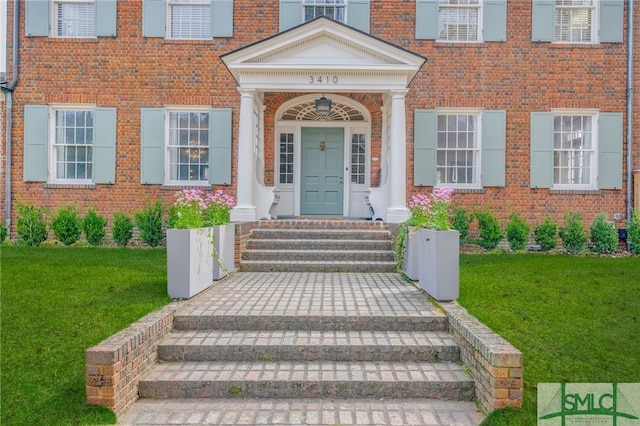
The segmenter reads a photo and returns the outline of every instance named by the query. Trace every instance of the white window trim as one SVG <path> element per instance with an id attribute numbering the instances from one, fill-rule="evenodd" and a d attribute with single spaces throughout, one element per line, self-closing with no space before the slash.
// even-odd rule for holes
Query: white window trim
<path id="1" fill-rule="evenodd" d="M 435 39 L 436 43 L 454 43 L 452 44 L 468 43 L 472 44 L 477 43 L 483 43 L 484 41 L 483 35 L 484 22 L 483 12 L 484 4 L 484 0 L 479 0 L 478 4 L 477 6 L 471 5 L 446 5 L 443 7 L 451 8 L 468 8 L 473 7 L 478 9 L 478 36 L 476 40 L 450 40 L 440 39 L 440 34 L 439 30 L 440 22 L 438 17 L 438 36 L 439 37 Z M 440 7 L 442 7 L 439 3 L 438 5 L 438 16 L 439 16 Z"/>
<path id="2" fill-rule="evenodd" d="M 171 36 L 172 30 L 172 15 L 171 11 L 173 5 L 180 4 L 185 5 L 185 3 L 174 2 L 170 0 L 166 1 L 166 20 L 165 27 L 166 31 L 165 38 L 171 40 L 212 40 L 213 38 L 211 34 L 209 37 L 199 38 L 180 38 Z M 211 1 L 202 0 L 204 1 L 194 1 L 194 3 L 187 3 L 188 5 L 195 6 L 207 6 L 211 7 Z M 213 33 L 213 28 L 211 27 L 209 32 Z"/>
<path id="3" fill-rule="evenodd" d="M 477 122 L 476 121 L 477 127 L 476 133 L 477 141 L 477 163 L 475 169 L 475 183 L 468 184 L 452 183 L 443 183 L 436 177 L 436 187 L 459 189 L 482 189 L 482 180 L 481 182 L 482 173 L 482 109 L 436 109 L 436 176 L 438 172 L 437 156 L 439 148 L 437 139 L 438 135 L 437 118 L 441 115 L 472 115 L 476 116 Z"/>
<path id="4" fill-rule="evenodd" d="M 592 141 L 593 161 L 591 169 L 590 178 L 591 184 L 557 184 L 555 183 L 552 175 L 552 189 L 561 190 L 593 190 L 598 189 L 597 181 L 598 171 L 598 165 L 599 161 L 598 157 L 599 147 L 599 110 L 595 109 L 551 109 L 551 111 L 554 115 L 554 122 L 556 116 L 592 116 Z M 555 165 L 555 161 L 552 156 L 552 173 Z M 555 156 L 555 148 L 552 140 L 552 152 Z"/>
<path id="5" fill-rule="evenodd" d="M 84 39 L 93 39 L 97 38 L 96 33 L 96 27 L 95 22 L 96 18 L 94 9 L 94 34 L 91 36 L 64 36 L 58 35 L 57 29 L 58 25 L 57 5 L 66 3 L 71 4 L 82 3 L 94 5 L 96 0 L 54 0 L 49 4 L 50 10 L 50 28 L 49 33 L 52 38 L 60 38 L 67 39 L 71 38 Z"/>
<path id="6" fill-rule="evenodd" d="M 164 186 L 197 187 L 210 187 L 211 185 L 208 180 L 204 181 L 200 180 L 196 181 L 172 180 L 170 178 L 170 147 L 169 143 L 170 139 L 170 113 L 189 112 L 201 113 L 205 112 L 210 114 L 211 107 L 207 106 L 169 106 L 164 108 L 164 132 L 165 136 L 164 145 L 165 149 L 164 162 Z M 208 167 L 212 167 L 210 163 Z M 211 121 L 211 114 L 209 118 Z"/>
<path id="7" fill-rule="evenodd" d="M 556 44 L 583 45 L 588 45 L 599 44 L 599 36 L 600 32 L 599 23 L 600 0 L 594 0 L 594 4 L 591 6 L 565 6 L 561 8 L 571 8 L 575 9 L 590 8 L 592 9 L 591 24 L 591 41 L 588 42 L 570 41 L 555 40 L 556 33 L 555 21 L 554 24 L 554 40 L 552 43 Z M 556 10 L 558 7 L 554 5 Z M 554 17 L 555 20 L 555 14 Z"/>
<path id="8" fill-rule="evenodd" d="M 48 145 L 48 159 L 49 163 L 48 179 L 47 183 L 52 184 L 93 184 L 95 179 L 67 179 L 57 178 L 56 152 L 55 148 L 56 128 L 55 117 L 57 111 L 90 111 L 94 112 L 94 143 L 95 141 L 95 105 L 79 104 L 49 104 L 48 123 L 49 128 Z M 92 157 L 92 175 L 95 168 L 95 159 Z"/>
<path id="9" fill-rule="evenodd" d="M 340 7 L 344 9 L 344 22 L 338 21 L 335 22 L 340 22 L 344 24 L 348 24 L 348 9 L 347 4 L 350 0 L 345 0 L 344 4 L 343 5 L 339 4 L 335 5 L 329 4 L 319 4 L 307 3 L 307 0 L 303 0 L 302 3 L 302 23 L 307 22 L 306 20 L 305 7 L 322 6 L 336 7 Z M 316 17 L 314 19 L 318 17 L 316 15 Z"/>

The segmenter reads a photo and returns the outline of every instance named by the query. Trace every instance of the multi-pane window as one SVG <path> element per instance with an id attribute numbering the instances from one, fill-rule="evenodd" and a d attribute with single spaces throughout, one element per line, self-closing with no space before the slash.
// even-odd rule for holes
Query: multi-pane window
<path id="1" fill-rule="evenodd" d="M 583 43 L 588 43 L 593 42 L 593 27 L 595 8 L 594 0 L 556 0 L 555 25 L 555 40 L 560 42 Z"/>
<path id="2" fill-rule="evenodd" d="M 169 180 L 175 182 L 207 183 L 209 176 L 209 112 L 169 112 L 169 137 L 168 141 L 169 163 Z"/>
<path id="3" fill-rule="evenodd" d="M 442 41 L 458 41 L 462 42 L 479 41 L 480 29 L 480 0 L 440 0 L 439 7 L 438 18 L 439 34 L 438 39 Z"/>
<path id="4" fill-rule="evenodd" d="M 170 28 L 170 38 L 177 39 L 206 39 L 211 38 L 211 0 L 169 0 Z"/>
<path id="5" fill-rule="evenodd" d="M 345 23 L 346 13 L 346 0 L 303 0 L 305 18 L 305 22 L 321 16 L 325 16 L 334 20 Z"/>
<path id="6" fill-rule="evenodd" d="M 480 151 L 478 124 L 479 116 L 474 114 L 439 114 L 437 120 L 437 169 L 438 183 L 449 185 L 474 186 L 478 184 L 479 155 Z"/>
<path id="7" fill-rule="evenodd" d="M 56 35 L 60 37 L 95 37 L 95 8 L 93 0 L 67 0 L 65 1 L 56 1 L 54 4 L 54 10 Z"/>
<path id="8" fill-rule="evenodd" d="M 569 185 L 590 187 L 594 186 L 594 173 L 595 150 L 593 125 L 594 117 L 589 115 L 555 115 L 554 120 L 554 179 L 553 183 L 557 186 Z"/>
<path id="9" fill-rule="evenodd" d="M 293 133 L 280 133 L 280 174 L 279 182 L 282 184 L 288 184 L 293 183 L 294 171 L 294 150 Z"/>
<path id="10" fill-rule="evenodd" d="M 67 180 L 88 181 L 92 179 L 94 128 L 93 111 L 85 110 L 56 110 L 54 124 L 55 130 L 53 157 L 56 180 Z"/>
<path id="11" fill-rule="evenodd" d="M 365 157 L 366 149 L 365 138 L 365 134 L 353 134 L 351 144 L 351 183 L 358 184 L 365 184 L 365 166 L 366 162 Z"/>

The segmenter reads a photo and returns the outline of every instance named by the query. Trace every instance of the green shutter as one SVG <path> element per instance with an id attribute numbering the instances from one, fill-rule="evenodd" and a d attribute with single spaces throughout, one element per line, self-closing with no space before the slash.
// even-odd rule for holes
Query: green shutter
<path id="1" fill-rule="evenodd" d="M 531 112 L 530 149 L 530 186 L 533 188 L 551 188 L 553 185 L 553 141 L 554 117 L 553 113 L 543 112 Z"/>
<path id="2" fill-rule="evenodd" d="M 116 108 L 95 108 L 94 113 L 93 168 L 93 181 L 96 183 L 102 183 L 111 184 L 115 183 L 116 151 Z"/>
<path id="3" fill-rule="evenodd" d="M 623 42 L 624 10 L 623 0 L 600 0 L 600 35 L 599 42 Z"/>
<path id="4" fill-rule="evenodd" d="M 164 109 L 160 108 L 143 108 L 141 111 L 141 183 L 146 184 L 160 184 L 164 183 L 164 172 L 165 166 L 164 162 L 165 152 L 165 142 Z"/>
<path id="5" fill-rule="evenodd" d="M 231 152 L 232 138 L 232 110 L 228 108 L 222 109 L 210 109 L 209 132 L 209 182 L 213 184 L 231 185 L 231 168 L 232 156 Z"/>
<path id="6" fill-rule="evenodd" d="M 142 21 L 142 37 L 165 37 L 166 33 L 165 29 L 166 27 L 166 7 L 165 0 L 143 0 L 142 7 L 143 12 Z"/>
<path id="7" fill-rule="evenodd" d="M 601 113 L 599 119 L 599 129 L 598 144 L 599 148 L 598 157 L 598 189 L 620 189 L 622 186 L 623 143 L 623 113 Z"/>
<path id="8" fill-rule="evenodd" d="M 436 183 L 436 152 L 437 130 L 437 113 L 433 110 L 414 110 L 414 186 L 434 186 Z"/>
<path id="9" fill-rule="evenodd" d="M 281 32 L 289 29 L 301 24 L 303 17 L 302 0 L 280 0 L 279 4 L 280 8 L 279 13 L 279 31 Z"/>
<path id="10" fill-rule="evenodd" d="M 213 37 L 233 37 L 233 0 L 212 0 L 211 5 L 211 28 Z"/>
<path id="11" fill-rule="evenodd" d="M 555 40 L 555 0 L 533 0 L 532 9 L 532 41 L 551 42 Z"/>
<path id="12" fill-rule="evenodd" d="M 95 30 L 96 36 L 116 36 L 117 20 L 117 0 L 95 0 L 94 7 L 95 5 L 95 12 L 94 16 L 95 22 Z"/>
<path id="13" fill-rule="evenodd" d="M 24 181 L 47 181 L 48 171 L 48 116 L 49 110 L 48 106 L 32 105 L 26 105 L 24 112 L 24 162 L 23 177 Z"/>
<path id="14" fill-rule="evenodd" d="M 507 0 L 485 0 L 483 7 L 483 41 L 506 41 L 507 10 Z"/>
<path id="15" fill-rule="evenodd" d="M 348 25 L 367 33 L 370 33 L 370 0 L 349 0 L 347 3 L 347 15 Z"/>
<path id="16" fill-rule="evenodd" d="M 50 10 L 50 1 L 34 0 L 26 0 L 25 9 L 25 34 L 30 37 L 33 36 L 49 36 L 49 30 L 50 20 L 49 16 Z"/>
<path id="17" fill-rule="evenodd" d="M 438 4 L 438 0 L 416 0 L 416 21 L 415 25 L 416 31 L 416 39 L 429 39 L 436 40 L 439 34 L 438 19 L 439 9 Z"/>
<path id="18" fill-rule="evenodd" d="M 502 110 L 484 111 L 482 114 L 482 155 L 481 182 L 482 186 L 487 187 L 491 186 L 500 187 L 505 186 L 505 166 L 506 130 L 506 112 Z"/>

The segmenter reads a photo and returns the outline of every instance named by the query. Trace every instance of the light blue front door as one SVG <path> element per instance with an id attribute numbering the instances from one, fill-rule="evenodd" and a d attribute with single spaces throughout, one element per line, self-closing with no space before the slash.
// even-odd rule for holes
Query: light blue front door
<path id="1" fill-rule="evenodd" d="M 300 214 L 305 215 L 343 215 L 344 167 L 344 128 L 302 128 L 301 155 L 301 197 Z"/>

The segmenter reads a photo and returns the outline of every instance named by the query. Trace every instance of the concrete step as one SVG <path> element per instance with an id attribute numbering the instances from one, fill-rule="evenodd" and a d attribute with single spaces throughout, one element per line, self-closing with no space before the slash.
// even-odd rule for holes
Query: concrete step
<path id="1" fill-rule="evenodd" d="M 250 250 L 243 251 L 243 260 L 260 260 L 264 261 L 273 260 L 280 260 L 289 262 L 302 261 L 316 261 L 329 262 L 342 261 L 346 259 L 352 262 L 395 262 L 395 257 L 394 252 L 389 250 L 319 250 L 309 249 L 305 250 L 285 249 L 275 250 L 271 249 L 259 250 Z"/>
<path id="2" fill-rule="evenodd" d="M 276 228 L 274 229 L 269 228 L 257 228 L 252 230 L 250 239 L 285 239 L 308 240 L 312 239 L 316 240 L 320 239 L 325 240 L 390 240 L 390 233 L 388 230 L 368 229 L 299 229 Z"/>
<path id="3" fill-rule="evenodd" d="M 241 260 L 239 270 L 242 272 L 331 272 L 370 273 L 375 272 L 380 273 L 395 272 L 397 266 L 395 262 L 382 262 L 378 261 L 374 262 L 356 261 L 347 260 L 341 261 L 299 261 Z"/>
<path id="4" fill-rule="evenodd" d="M 236 331 L 190 331 L 174 332 L 158 346 L 158 357 L 162 362 L 177 361 L 354 361 L 387 361 L 458 362 L 460 358 L 460 351 L 448 332 L 404 331 Z"/>
<path id="5" fill-rule="evenodd" d="M 247 245 L 247 250 L 353 250 L 355 249 L 363 251 L 374 250 L 387 250 L 393 252 L 394 248 L 393 242 L 389 239 L 385 240 L 372 240 L 346 239 L 336 240 L 308 239 L 250 239 Z"/>
<path id="6" fill-rule="evenodd" d="M 231 398 L 235 397 L 250 398 L 431 398 L 472 401 L 474 397 L 474 382 L 460 364 L 448 362 L 433 363 L 417 362 L 279 362 L 176 362 L 156 364 L 145 373 L 139 383 L 139 393 L 141 398 Z"/>
<path id="7" fill-rule="evenodd" d="M 284 229 L 351 229 L 374 230 L 389 230 L 389 224 L 381 221 L 352 220 L 340 218 L 341 219 L 330 219 L 316 218 L 314 219 L 289 219 L 267 220 L 263 220 L 258 223 L 258 227 L 265 229 L 271 228 Z"/>

